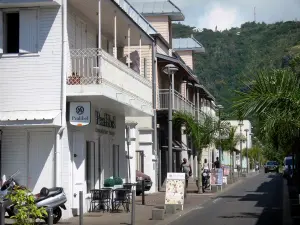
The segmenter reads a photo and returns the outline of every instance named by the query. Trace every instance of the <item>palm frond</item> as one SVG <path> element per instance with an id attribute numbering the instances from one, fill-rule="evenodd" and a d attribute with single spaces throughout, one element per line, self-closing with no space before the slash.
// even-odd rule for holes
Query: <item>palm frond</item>
<path id="1" fill-rule="evenodd" d="M 255 75 L 254 79 L 251 83 L 251 85 L 248 85 L 249 81 L 245 83 L 248 89 L 246 92 L 238 91 L 237 93 L 239 97 L 235 99 L 235 103 L 234 106 L 235 110 L 242 112 L 244 116 L 254 113 L 258 114 L 265 113 L 275 108 L 279 109 L 283 109 L 287 111 L 294 110 L 299 108 L 300 85 L 300 81 L 297 75 L 290 70 L 284 69 L 279 70 L 262 71 Z"/>

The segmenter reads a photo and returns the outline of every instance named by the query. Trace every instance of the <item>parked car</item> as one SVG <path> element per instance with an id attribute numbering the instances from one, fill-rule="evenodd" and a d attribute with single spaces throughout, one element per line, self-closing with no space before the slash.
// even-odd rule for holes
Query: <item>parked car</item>
<path id="1" fill-rule="evenodd" d="M 136 190 L 136 195 L 140 195 L 142 192 L 142 180 L 146 181 L 144 183 L 144 189 L 145 191 L 149 191 L 151 189 L 152 185 L 152 181 L 150 177 L 150 176 L 147 175 L 139 171 L 136 171 L 136 183 L 137 181 Z"/>
<path id="2" fill-rule="evenodd" d="M 265 173 L 272 172 L 280 173 L 279 172 L 279 166 L 278 162 L 274 161 L 269 161 L 265 164 L 264 171 L 265 169 Z"/>

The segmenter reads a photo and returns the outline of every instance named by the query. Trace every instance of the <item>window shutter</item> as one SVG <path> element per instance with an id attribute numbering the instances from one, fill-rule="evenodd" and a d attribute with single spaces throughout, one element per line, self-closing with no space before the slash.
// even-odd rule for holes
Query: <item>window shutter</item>
<path id="1" fill-rule="evenodd" d="M 0 54 L 3 54 L 3 45 L 4 47 L 3 38 L 4 29 L 3 26 L 3 13 L 0 9 Z"/>
<path id="2" fill-rule="evenodd" d="M 19 52 L 22 53 L 34 53 L 38 52 L 38 25 L 37 10 L 33 9 L 29 9 L 31 10 L 20 10 L 20 27 Z"/>

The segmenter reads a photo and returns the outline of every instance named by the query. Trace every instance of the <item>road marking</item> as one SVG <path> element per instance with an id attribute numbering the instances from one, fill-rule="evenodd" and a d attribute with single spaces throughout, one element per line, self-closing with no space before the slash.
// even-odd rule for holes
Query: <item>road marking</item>
<path id="1" fill-rule="evenodd" d="M 216 198 L 218 199 L 213 200 L 213 203 L 215 203 L 220 200 L 222 199 L 220 198 Z"/>

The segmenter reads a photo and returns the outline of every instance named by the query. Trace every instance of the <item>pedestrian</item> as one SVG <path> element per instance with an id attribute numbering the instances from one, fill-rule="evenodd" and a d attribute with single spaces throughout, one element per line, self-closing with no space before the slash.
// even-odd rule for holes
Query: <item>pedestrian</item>
<path id="1" fill-rule="evenodd" d="M 191 175 L 192 175 L 192 171 L 190 163 L 188 162 L 186 158 L 184 158 L 182 163 L 180 167 L 181 172 L 185 173 L 185 190 L 184 197 L 186 197 L 187 190 L 188 186 L 188 180 Z"/>
<path id="2" fill-rule="evenodd" d="M 220 167 L 219 157 L 216 157 L 216 161 L 214 163 L 214 167 L 215 169 L 219 169 Z"/>

